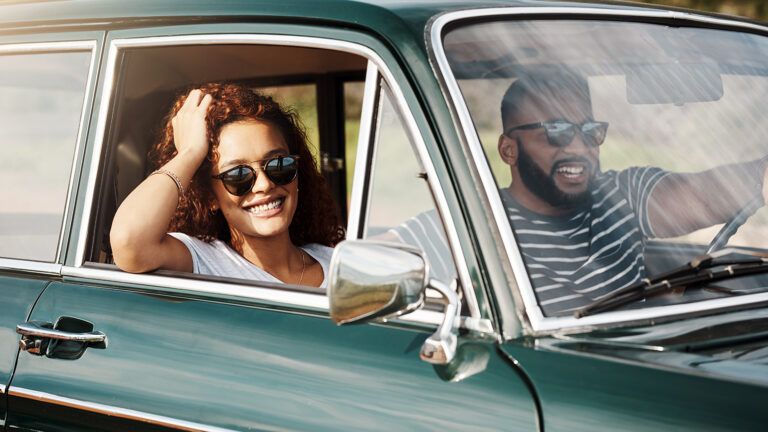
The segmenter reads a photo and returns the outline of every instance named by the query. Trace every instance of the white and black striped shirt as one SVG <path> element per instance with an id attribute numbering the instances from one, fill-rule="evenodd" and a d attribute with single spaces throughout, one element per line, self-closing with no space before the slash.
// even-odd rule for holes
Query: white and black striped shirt
<path id="1" fill-rule="evenodd" d="M 443 226 L 437 211 L 433 209 L 417 215 L 407 220 L 397 227 L 389 230 L 400 242 L 418 247 L 423 251 L 429 265 L 429 277 L 437 279 L 449 285 L 456 277 L 456 269 L 453 262 Z"/>
<path id="2" fill-rule="evenodd" d="M 502 193 L 510 220 L 525 261 L 539 304 L 546 316 L 566 314 L 644 277 L 645 270 L 643 256 L 646 239 L 654 236 L 648 218 L 648 198 L 653 188 L 668 173 L 658 168 L 648 167 L 634 167 L 621 171 L 609 171 L 599 174 L 595 179 L 591 206 L 568 216 L 553 217 L 536 214 L 519 205 L 506 191 Z"/>

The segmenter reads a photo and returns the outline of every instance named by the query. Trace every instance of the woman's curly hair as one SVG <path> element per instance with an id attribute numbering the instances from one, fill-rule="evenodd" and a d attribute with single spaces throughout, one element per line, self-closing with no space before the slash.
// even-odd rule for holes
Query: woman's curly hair
<path id="1" fill-rule="evenodd" d="M 215 208 L 215 197 L 211 185 L 212 168 L 218 160 L 218 148 L 221 128 L 230 123 L 251 119 L 266 122 L 279 130 L 288 146 L 290 154 L 299 155 L 298 186 L 301 191 L 296 211 L 289 227 L 290 237 L 294 245 L 300 246 L 310 243 L 317 243 L 332 247 L 344 239 L 345 233 L 329 190 L 309 149 L 305 131 L 294 111 L 284 109 L 270 97 L 243 86 L 231 84 L 210 83 L 198 87 L 203 93 L 211 95 L 213 99 L 206 118 L 208 132 L 209 150 L 206 158 L 198 169 L 180 201 L 169 227 L 169 231 L 182 232 L 208 242 L 218 239 L 228 243 L 232 241 L 229 226 L 221 211 Z M 187 92 L 177 98 L 166 118 L 161 138 L 150 153 L 150 159 L 156 169 L 161 167 L 173 158 L 176 154 L 171 121 L 186 100 Z"/>

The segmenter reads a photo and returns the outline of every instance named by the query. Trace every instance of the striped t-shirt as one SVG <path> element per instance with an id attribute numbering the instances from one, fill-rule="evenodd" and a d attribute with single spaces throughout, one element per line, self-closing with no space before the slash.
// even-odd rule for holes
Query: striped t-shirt
<path id="1" fill-rule="evenodd" d="M 443 226 L 437 211 L 434 209 L 421 213 L 407 220 L 398 226 L 389 230 L 400 242 L 418 247 L 424 253 L 428 263 L 429 277 L 434 278 L 447 284 L 456 278 L 457 273 L 453 262 Z"/>
<path id="2" fill-rule="evenodd" d="M 607 171 L 596 176 L 592 193 L 592 205 L 571 215 L 555 217 L 537 214 L 522 207 L 505 191 L 502 196 L 540 306 L 546 316 L 568 314 L 618 289 L 640 280 L 645 272 L 643 258 L 646 239 L 654 235 L 648 219 L 648 198 L 653 188 L 667 173 L 659 168 L 645 167 L 633 167 L 620 171 Z"/>

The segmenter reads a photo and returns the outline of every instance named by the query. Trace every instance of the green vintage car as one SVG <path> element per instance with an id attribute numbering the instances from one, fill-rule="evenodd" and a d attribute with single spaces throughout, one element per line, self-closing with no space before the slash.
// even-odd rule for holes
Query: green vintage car
<path id="1" fill-rule="evenodd" d="M 628 3 L 521 1 L 144 1 L 3 1 L 0 10 L 0 419 L 6 430 L 586 430 L 765 430 L 768 424 L 768 212 L 765 205 L 764 165 L 768 147 L 768 27 L 754 22 Z M 327 289 L 160 271 L 149 274 L 127 274 L 114 266 L 108 234 L 117 206 L 152 169 L 146 159 L 171 100 L 191 86 L 212 81 L 239 82 L 274 96 L 300 112 L 340 212 L 347 219 L 347 239 L 335 248 Z M 555 91 L 550 77 L 571 77 Z M 580 103 L 579 120 L 564 112 Z"/>

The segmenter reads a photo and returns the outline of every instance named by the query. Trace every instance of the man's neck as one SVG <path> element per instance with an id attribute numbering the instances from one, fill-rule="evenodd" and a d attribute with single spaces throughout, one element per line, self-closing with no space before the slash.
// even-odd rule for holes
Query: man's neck
<path id="1" fill-rule="evenodd" d="M 556 217 L 571 215 L 579 211 L 582 207 L 573 206 L 561 207 L 552 205 L 538 196 L 522 185 L 518 181 L 511 184 L 506 189 L 510 197 L 514 199 L 518 204 L 527 210 L 534 213 L 545 216 Z"/>

